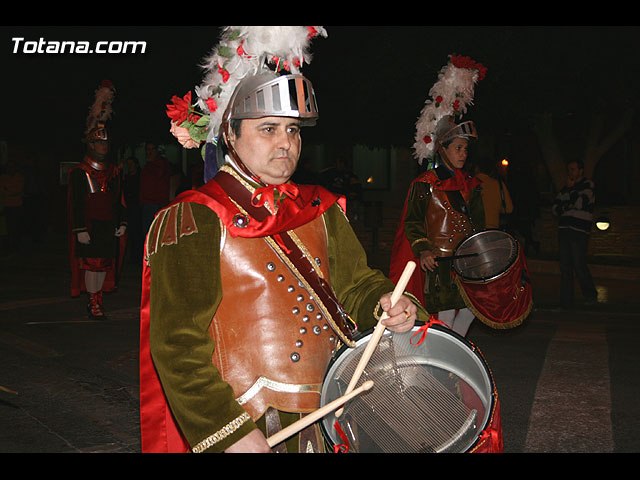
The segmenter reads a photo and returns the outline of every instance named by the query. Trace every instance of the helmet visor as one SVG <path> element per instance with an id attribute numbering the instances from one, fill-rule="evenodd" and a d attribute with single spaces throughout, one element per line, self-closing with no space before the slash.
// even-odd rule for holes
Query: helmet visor
<path id="1" fill-rule="evenodd" d="M 456 125 L 457 124 L 452 123 L 451 125 L 452 127 L 438 138 L 438 143 L 443 144 L 458 137 L 463 138 L 470 140 L 478 138 L 477 132 L 474 123 L 471 121 L 467 121 Z"/>
<path id="2" fill-rule="evenodd" d="M 231 102 L 227 120 L 238 119 L 260 118 L 268 116 L 278 116 L 299 118 L 302 126 L 314 125 L 318 117 L 318 111 L 315 96 L 311 82 L 302 75 L 293 74 L 271 78 L 265 82 L 263 76 L 255 77 L 239 86 Z"/>

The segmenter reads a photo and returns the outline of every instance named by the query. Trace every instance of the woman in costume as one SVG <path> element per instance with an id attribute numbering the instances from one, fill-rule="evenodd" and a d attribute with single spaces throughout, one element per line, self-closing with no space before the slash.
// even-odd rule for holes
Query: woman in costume
<path id="1" fill-rule="evenodd" d="M 481 193 L 480 181 L 464 170 L 470 142 L 478 137 L 472 121 L 455 123 L 466 111 L 466 106 L 473 98 L 473 88 L 475 83 L 484 76 L 485 68 L 465 57 L 451 57 L 449 63 L 441 70 L 438 81 L 429 92 L 433 101 L 428 99 L 417 124 L 415 155 L 421 164 L 428 159 L 428 169 L 412 181 L 395 238 L 390 267 L 390 277 L 395 283 L 408 259 L 415 259 L 422 269 L 417 269 L 407 290 L 421 300 L 428 312 L 460 335 L 465 336 L 474 318 L 474 314 L 465 305 L 451 274 L 451 257 L 462 240 L 474 232 L 484 229 L 484 210 Z"/>

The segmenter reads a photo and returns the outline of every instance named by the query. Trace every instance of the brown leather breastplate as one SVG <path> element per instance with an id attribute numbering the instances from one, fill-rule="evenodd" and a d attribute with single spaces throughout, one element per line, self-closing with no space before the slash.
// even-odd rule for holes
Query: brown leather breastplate
<path id="1" fill-rule="evenodd" d="M 224 295 L 210 328 L 217 345 L 212 358 L 222 376 L 233 388 L 237 399 L 254 419 L 259 418 L 269 406 L 289 412 L 308 412 L 318 408 L 322 381 L 332 352 L 336 347 L 336 336 L 327 323 L 319 307 L 293 272 L 295 268 L 280 257 L 265 238 L 234 238 L 227 234 L 221 252 L 221 275 Z M 319 218 L 293 231 L 319 269 L 329 282 L 327 235 L 323 217 Z"/>
<path id="2" fill-rule="evenodd" d="M 460 212 L 453 208 L 449 201 L 445 191 L 438 190 L 430 186 L 431 194 L 431 199 L 428 203 L 426 218 L 427 236 L 431 240 L 438 250 L 437 256 L 451 256 L 461 241 L 473 232 L 473 227 L 468 216 Z"/>

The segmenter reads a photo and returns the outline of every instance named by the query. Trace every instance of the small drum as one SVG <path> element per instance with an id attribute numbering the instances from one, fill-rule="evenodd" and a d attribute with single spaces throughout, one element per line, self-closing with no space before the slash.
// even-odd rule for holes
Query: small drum
<path id="1" fill-rule="evenodd" d="M 499 403 L 491 372 L 480 352 L 470 343 L 444 326 L 429 324 L 406 333 L 384 332 L 356 387 L 369 380 L 373 380 L 373 387 L 347 402 L 339 419 L 332 413 L 324 417 L 321 424 L 325 438 L 335 451 L 354 453 L 426 453 L 502 451 L 502 434 Z M 342 348 L 329 366 L 321 390 L 321 406 L 343 396 L 373 330 L 358 340 L 355 348 Z"/>
<path id="2" fill-rule="evenodd" d="M 501 329 L 512 328 L 519 325 L 529 314 L 533 304 L 531 283 L 526 261 L 517 241 L 506 232 L 490 229 L 473 234 L 462 241 L 456 249 L 452 263 L 452 269 L 456 284 L 468 308 L 484 323 L 491 327 Z"/>

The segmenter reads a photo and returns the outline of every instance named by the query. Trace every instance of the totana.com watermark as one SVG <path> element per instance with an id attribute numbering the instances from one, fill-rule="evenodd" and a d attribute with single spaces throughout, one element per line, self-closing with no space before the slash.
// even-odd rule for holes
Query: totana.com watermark
<path id="1" fill-rule="evenodd" d="M 32 54 L 62 54 L 66 53 L 75 54 L 138 54 L 145 53 L 146 49 L 146 41 L 99 41 L 95 42 L 85 41 L 66 41 L 46 40 L 41 37 L 37 40 L 26 40 L 22 37 L 12 37 L 13 53 Z"/>

